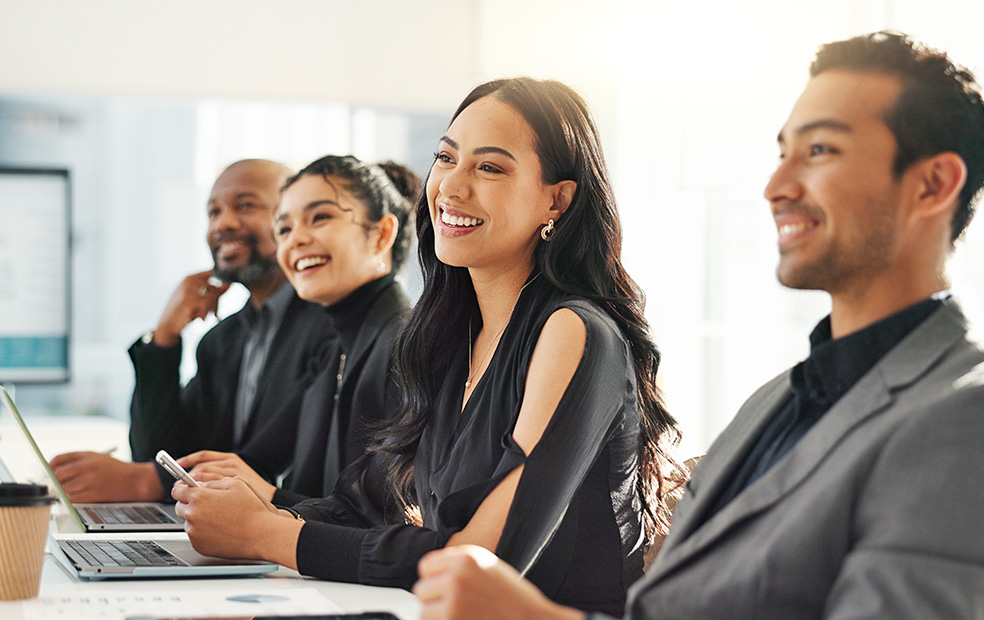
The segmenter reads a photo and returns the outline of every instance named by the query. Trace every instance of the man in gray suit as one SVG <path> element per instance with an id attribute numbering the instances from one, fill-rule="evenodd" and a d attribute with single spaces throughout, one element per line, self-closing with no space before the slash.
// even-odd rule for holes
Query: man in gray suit
<path id="1" fill-rule="evenodd" d="M 945 263 L 973 213 L 974 198 L 984 182 L 984 104 L 973 76 L 952 64 L 943 54 L 922 48 L 904 36 L 879 33 L 823 46 L 811 67 L 811 79 L 778 136 L 782 159 L 765 191 L 779 232 L 779 281 L 792 288 L 824 290 L 831 295 L 832 311 L 812 332 L 810 357 L 763 386 L 747 401 L 698 466 L 674 515 L 672 528 L 652 568 L 629 592 L 627 619 L 984 619 L 984 350 L 971 334 L 960 306 L 949 294 Z M 424 603 L 424 618 L 584 618 L 583 612 L 554 605 L 485 549 L 472 548 L 438 551 L 422 559 L 416 591 Z"/>

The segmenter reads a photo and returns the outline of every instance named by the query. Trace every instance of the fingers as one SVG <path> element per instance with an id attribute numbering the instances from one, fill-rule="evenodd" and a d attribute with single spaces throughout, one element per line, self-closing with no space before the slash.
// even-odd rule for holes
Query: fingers
<path id="1" fill-rule="evenodd" d="M 70 452 L 61 454 L 51 459 L 50 464 L 53 468 L 80 460 L 85 458 L 92 452 Z"/>
<path id="2" fill-rule="evenodd" d="M 231 453 L 208 450 L 202 450 L 181 457 L 175 460 L 182 466 L 187 469 L 202 463 L 219 460 L 226 460 L 236 455 Z"/>

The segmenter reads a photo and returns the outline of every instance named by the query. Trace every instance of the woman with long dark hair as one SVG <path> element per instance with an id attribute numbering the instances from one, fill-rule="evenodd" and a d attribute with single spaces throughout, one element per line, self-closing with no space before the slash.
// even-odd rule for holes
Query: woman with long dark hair
<path id="1" fill-rule="evenodd" d="M 580 608 L 621 613 L 627 586 L 642 574 L 644 543 L 664 531 L 668 520 L 662 505 L 667 448 L 677 437 L 676 425 L 663 406 L 656 383 L 659 353 L 649 338 L 641 293 L 620 265 L 620 225 L 596 129 L 582 98 L 561 83 L 522 78 L 490 82 L 475 89 L 460 106 L 439 146 L 417 210 L 419 254 L 425 288 L 396 344 L 396 367 L 405 397 L 397 421 L 382 431 L 378 445 L 360 466 L 348 469 L 332 497 L 294 505 L 295 523 L 276 518 L 273 507 L 244 509 L 249 495 L 241 492 L 240 514 L 255 516 L 248 542 L 209 532 L 200 535 L 193 517 L 188 531 L 197 548 L 208 554 L 268 558 L 325 579 L 408 587 L 416 580 L 416 562 L 428 550 L 471 542 L 491 550 L 524 573 L 552 598 Z M 211 489 L 180 489 L 174 493 L 191 515 L 199 497 L 215 494 Z M 392 493 L 388 497 L 377 492 L 384 478 Z"/>

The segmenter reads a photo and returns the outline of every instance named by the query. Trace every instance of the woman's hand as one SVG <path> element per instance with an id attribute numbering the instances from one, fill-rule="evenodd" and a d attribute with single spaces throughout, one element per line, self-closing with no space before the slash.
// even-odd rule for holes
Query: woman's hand
<path id="1" fill-rule="evenodd" d="M 199 488 L 189 487 L 182 483 L 175 484 L 171 494 L 178 502 L 176 509 L 177 515 L 186 520 L 185 527 L 193 546 L 199 553 L 223 558 L 268 560 L 296 569 L 296 543 L 304 522 L 293 519 L 253 492 L 246 482 L 238 478 L 226 478 L 221 480 L 206 482 Z"/>
<path id="2" fill-rule="evenodd" d="M 224 452 L 204 450 L 193 453 L 177 459 L 178 463 L 187 470 L 194 479 L 200 482 L 218 480 L 229 477 L 238 477 L 245 481 L 259 497 L 269 502 L 273 499 L 276 487 L 265 480 L 244 462 L 237 454 Z"/>
<path id="3" fill-rule="evenodd" d="M 510 566 L 482 547 L 468 545 L 447 548 L 429 553 L 422 558 L 418 565 L 420 580 L 413 586 L 413 592 L 423 603 L 422 620 L 583 620 L 583 614 L 579 611 L 554 604 Z"/>

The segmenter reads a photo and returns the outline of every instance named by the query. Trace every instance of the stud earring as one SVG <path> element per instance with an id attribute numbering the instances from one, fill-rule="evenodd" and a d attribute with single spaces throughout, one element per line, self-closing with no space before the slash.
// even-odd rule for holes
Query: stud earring
<path id="1" fill-rule="evenodd" d="M 540 234 L 541 238 L 545 241 L 550 241 L 552 237 L 554 230 L 554 219 L 549 219 L 547 224 L 540 230 Z"/>
<path id="2" fill-rule="evenodd" d="M 385 272 L 386 268 L 385 262 L 381 255 L 377 258 L 377 264 L 376 266 L 378 271 L 381 273 Z"/>

